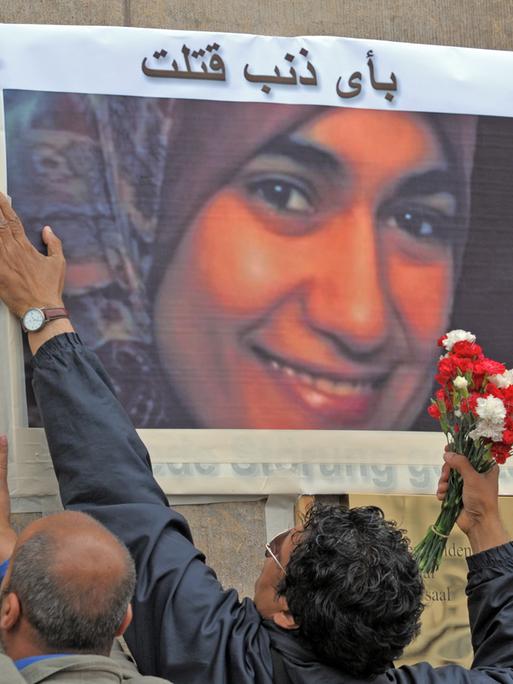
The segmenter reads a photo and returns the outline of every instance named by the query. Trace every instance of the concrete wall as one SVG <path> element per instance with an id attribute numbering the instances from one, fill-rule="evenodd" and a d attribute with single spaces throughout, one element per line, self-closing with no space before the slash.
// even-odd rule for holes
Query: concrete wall
<path id="1" fill-rule="evenodd" d="M 287 35 L 303 34 L 334 35 L 498 49 L 513 49 L 512 5 L 510 0 L 258 0 L 251 2 L 245 0 L 82 0 L 1 0 L 0 21 L 23 23 L 114 25 L 242 32 Z"/>
<path id="2" fill-rule="evenodd" d="M 511 18 L 512 0 L 254 0 L 121 0 L 2 0 L 0 7 L 0 22 L 137 26 L 290 35 L 301 34 L 334 35 L 500 49 L 513 49 L 513 23 Z M 265 540 L 264 502 L 250 502 L 185 507 L 198 543 L 226 585 L 236 586 L 244 593 L 250 593 L 261 562 Z M 23 525 L 31 516 L 18 516 L 17 523 Z"/>

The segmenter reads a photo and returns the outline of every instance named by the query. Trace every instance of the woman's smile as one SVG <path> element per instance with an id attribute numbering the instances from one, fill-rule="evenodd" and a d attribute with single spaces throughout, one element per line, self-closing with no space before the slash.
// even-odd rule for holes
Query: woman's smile
<path id="1" fill-rule="evenodd" d="M 318 414 L 319 418 L 336 419 L 343 415 L 355 423 L 368 421 L 379 394 L 390 374 L 390 370 L 386 371 L 376 368 L 361 369 L 345 367 L 328 368 L 317 364 L 313 360 L 291 359 L 285 355 L 278 355 L 253 344 L 251 349 L 255 355 L 280 389 L 301 406 L 302 410 Z"/>

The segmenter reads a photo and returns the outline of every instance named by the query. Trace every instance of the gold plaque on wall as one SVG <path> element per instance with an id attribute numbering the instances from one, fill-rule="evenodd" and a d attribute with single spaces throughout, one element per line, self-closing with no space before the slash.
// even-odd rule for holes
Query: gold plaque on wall
<path id="1" fill-rule="evenodd" d="M 403 657 L 397 664 L 411 664 L 425 660 L 435 666 L 443 665 L 451 662 L 469 667 L 473 657 L 469 629 L 466 594 L 465 594 L 467 571 L 466 557 L 472 552 L 467 538 L 456 526 L 447 542 L 444 558 L 438 572 L 424 577 L 426 590 L 424 599 L 425 609 L 422 618 L 422 627 L 420 635 L 406 650 Z M 386 518 L 395 520 L 401 528 L 406 530 L 413 546 L 421 539 L 431 524 L 435 521 L 440 509 L 440 503 L 435 497 L 422 496 L 350 495 L 350 506 L 376 505 L 383 509 Z M 501 497 L 500 502 L 501 514 L 507 527 L 508 520 L 513 519 L 513 498 Z"/>

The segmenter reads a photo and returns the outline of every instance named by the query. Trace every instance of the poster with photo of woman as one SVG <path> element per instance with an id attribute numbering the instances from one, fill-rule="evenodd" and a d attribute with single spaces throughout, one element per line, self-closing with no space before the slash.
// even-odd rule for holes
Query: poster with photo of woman
<path id="1" fill-rule="evenodd" d="M 42 66 L 31 57 L 29 75 L 14 37 L 6 35 L 8 76 L 3 88 L 7 189 L 33 243 L 41 247 L 40 229 L 48 223 L 62 239 L 67 259 L 65 301 L 80 336 L 99 354 L 133 423 L 158 441 L 157 477 L 191 476 L 186 461 L 202 464 L 199 491 L 220 464 L 232 468 L 220 488 L 231 490 L 234 464 L 245 463 L 242 472 L 260 476 L 243 492 L 268 490 L 272 467 L 256 472 L 251 464 L 263 462 L 302 465 L 293 489 L 341 487 L 336 464 L 422 466 L 433 442 L 408 435 L 439 429 L 425 411 L 432 393 L 438 338 L 450 328 L 472 329 L 489 355 L 511 365 L 512 310 L 513 124 L 502 77 L 513 62 L 513 54 L 331 38 L 276 38 L 188 33 L 111 30 L 55 27 L 16 27 L 46 50 Z M 429 491 L 435 480 L 408 471 L 407 481 L 382 471 L 343 483 L 346 491 L 390 490 Z M 26 398 L 29 427 L 41 425 L 30 384 L 30 357 L 26 351 Z M 74 36 L 74 71 L 70 74 L 59 61 Z M 308 468 L 311 463 L 328 465 L 316 480 Z M 167 431 L 167 442 L 152 431 Z M 269 59 L 276 67 L 262 72 Z"/>

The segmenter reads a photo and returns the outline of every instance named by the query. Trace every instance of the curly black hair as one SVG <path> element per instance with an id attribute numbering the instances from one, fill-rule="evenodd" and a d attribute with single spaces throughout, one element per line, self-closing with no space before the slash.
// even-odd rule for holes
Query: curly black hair
<path id="1" fill-rule="evenodd" d="M 394 522 L 385 520 L 382 510 L 373 506 L 349 509 L 318 503 L 309 510 L 303 531 L 297 533 L 297 542 L 286 568 L 286 574 L 277 588 L 278 595 L 285 597 L 290 611 L 298 627 L 299 638 L 313 651 L 319 660 L 356 677 L 368 677 L 384 672 L 401 653 L 406 645 L 418 634 L 422 610 L 423 582 L 416 562 L 409 548 L 409 541 Z"/>

